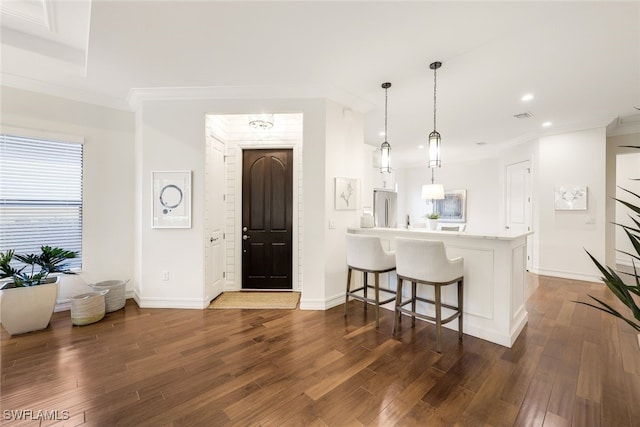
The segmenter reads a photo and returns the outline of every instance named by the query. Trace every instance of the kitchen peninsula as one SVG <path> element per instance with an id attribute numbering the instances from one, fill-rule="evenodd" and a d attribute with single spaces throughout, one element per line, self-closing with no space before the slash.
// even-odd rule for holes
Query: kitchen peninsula
<path id="1" fill-rule="evenodd" d="M 508 347 L 512 346 L 526 324 L 528 316 L 525 305 L 526 299 L 526 237 L 533 232 L 483 234 L 477 233 L 442 231 L 435 231 L 423 229 L 375 228 L 348 228 L 349 233 L 372 235 L 380 237 L 386 249 L 394 250 L 396 237 L 436 240 L 443 240 L 449 258 L 464 257 L 464 333 Z M 457 299 L 455 287 L 443 288 L 443 302 L 455 304 Z M 381 286 L 396 288 L 396 279 L 395 272 L 391 272 L 388 283 L 381 283 Z M 457 330 L 457 322 L 452 322 L 442 326 Z"/>

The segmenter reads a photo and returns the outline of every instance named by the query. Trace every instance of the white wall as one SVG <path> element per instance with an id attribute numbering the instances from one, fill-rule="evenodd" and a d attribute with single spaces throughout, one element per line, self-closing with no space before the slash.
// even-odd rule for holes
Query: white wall
<path id="1" fill-rule="evenodd" d="M 500 201 L 499 172 L 499 158 L 488 158 L 480 160 L 465 162 L 443 164 L 441 168 L 435 170 L 435 183 L 444 184 L 445 191 L 454 190 L 467 190 L 466 213 L 467 231 L 496 233 L 499 229 Z M 396 180 L 398 184 L 398 192 L 400 193 L 399 224 L 404 224 L 408 213 L 412 225 L 426 222 L 425 216 L 431 209 L 427 202 L 421 198 L 421 191 L 422 185 L 431 183 L 431 169 L 426 167 L 408 168 L 396 174 Z"/>
<path id="2" fill-rule="evenodd" d="M 140 160 L 137 165 L 136 178 L 141 184 L 140 197 L 142 201 L 137 229 L 139 268 L 136 287 L 137 299 L 142 306 L 202 308 L 209 303 L 203 300 L 204 272 L 204 252 L 202 242 L 204 227 L 203 221 L 205 150 L 205 114 L 244 114 L 257 111 L 290 113 L 300 112 L 304 114 L 303 133 L 304 146 L 303 155 L 303 223 L 304 243 L 300 251 L 304 258 L 302 270 L 303 281 L 301 308 L 313 308 L 317 305 L 325 306 L 325 234 L 327 230 L 325 223 L 325 169 L 326 101 L 319 99 L 264 99 L 260 100 L 242 99 L 234 100 L 212 99 L 179 101 L 173 100 L 144 101 L 138 111 L 139 127 L 136 139 Z M 193 175 L 192 198 L 192 229 L 151 229 L 150 203 L 143 202 L 151 199 L 151 174 L 152 170 L 191 170 Z M 169 281 L 162 281 L 160 271 L 169 271 Z"/>
<path id="3" fill-rule="evenodd" d="M 607 138 L 607 147 L 612 151 L 614 160 L 613 165 L 615 172 L 615 184 L 640 195 L 640 181 L 634 180 L 640 178 L 640 149 L 627 148 L 622 146 L 640 146 L 640 134 L 635 133 Z M 611 250 L 616 253 L 612 256 L 616 263 L 631 265 L 630 257 L 618 251 L 636 253 L 634 249 L 622 227 L 612 225 L 614 237 Z M 630 209 L 615 201 L 611 201 L 611 207 L 616 223 L 636 227 L 629 215 L 633 214 Z M 614 191 L 615 197 L 638 205 L 639 199 L 621 189 L 612 186 L 610 191 Z M 614 263 L 608 257 L 608 264 L 613 267 Z"/>
<path id="4" fill-rule="evenodd" d="M 605 129 L 598 128 L 544 137 L 538 140 L 532 140 L 503 150 L 497 159 L 490 158 L 475 161 L 447 164 L 436 170 L 435 182 L 444 184 L 445 190 L 467 188 L 467 213 L 468 231 L 489 232 L 502 231 L 504 226 L 504 203 L 505 169 L 507 165 L 527 160 L 531 162 L 533 204 L 532 221 L 534 234 L 532 240 L 533 273 L 593 281 L 599 281 L 599 274 L 584 251 L 586 249 L 603 261 L 606 253 L 605 239 L 613 217 L 607 214 L 607 195 L 606 172 L 608 168 Z M 430 169 L 423 167 L 403 169 L 395 173 L 399 189 L 399 219 L 404 220 L 406 213 L 410 215 L 412 224 L 425 221 L 423 217 L 430 207 L 420 198 L 420 186 L 431 181 Z M 554 211 L 554 187 L 563 185 L 587 185 L 589 194 L 588 211 Z M 611 145 L 638 144 L 638 134 L 611 140 Z"/>
<path id="5" fill-rule="evenodd" d="M 2 125 L 38 131 L 44 134 L 66 134 L 84 138 L 83 205 L 83 272 L 78 276 L 63 276 L 59 290 L 59 302 L 89 289 L 82 282 L 92 283 L 112 279 L 128 279 L 134 276 L 134 190 L 132 185 L 134 173 L 134 114 L 130 113 L 2 86 L 0 110 L 2 111 Z M 133 283 L 129 282 L 128 289 L 132 290 Z"/>
<path id="6" fill-rule="evenodd" d="M 361 114 L 351 112 L 344 114 L 342 106 L 332 101 L 327 101 L 326 110 L 326 148 L 325 185 L 327 189 L 325 193 L 325 212 L 327 220 L 323 227 L 328 230 L 326 234 L 324 251 L 325 265 L 325 289 L 324 294 L 326 308 L 343 303 L 347 276 L 345 238 L 347 227 L 358 227 L 362 210 L 363 199 L 369 201 L 369 195 L 363 196 L 362 192 L 364 179 L 363 159 L 365 152 L 363 118 Z M 353 210 L 335 210 L 335 177 L 357 178 L 360 183 L 360 196 L 357 209 Z M 335 228 L 329 228 L 329 221 L 335 222 Z M 365 173 L 369 174 L 370 169 Z"/>
<path id="7" fill-rule="evenodd" d="M 585 249 L 599 260 L 604 260 L 605 254 L 606 204 L 606 142 L 605 127 L 544 137 L 539 140 L 539 157 L 534 195 L 539 217 L 538 225 L 536 229 L 539 251 L 537 258 L 537 272 L 541 274 L 595 281 L 599 281 L 599 275 L 596 268 L 586 254 Z M 584 211 L 555 211 L 554 206 L 554 188 L 561 186 L 574 186 L 583 184 L 588 190 L 588 209 Z"/>

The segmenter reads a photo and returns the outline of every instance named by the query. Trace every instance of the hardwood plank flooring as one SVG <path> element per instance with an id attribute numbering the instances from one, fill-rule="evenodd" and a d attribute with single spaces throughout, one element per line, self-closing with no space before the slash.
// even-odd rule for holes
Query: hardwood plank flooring
<path id="1" fill-rule="evenodd" d="M 12 337 L 2 330 L 0 344 L 0 424 L 10 426 L 420 426 L 640 426 L 640 355 L 635 332 L 621 321 L 571 301 L 588 301 L 588 292 L 620 308 L 620 304 L 599 284 L 530 275 L 530 283 L 538 284 L 527 303 L 529 322 L 511 349 L 468 336 L 460 344 L 454 331 L 443 329 L 442 355 L 435 352 L 434 326 L 420 321 L 412 329 L 406 321 L 398 337 L 391 336 L 392 312 L 381 310 L 380 328 L 376 331 L 374 310 L 363 311 L 362 303 L 352 301 L 345 320 L 342 305 L 327 311 L 273 310 L 198 310 L 140 309 L 131 299 L 123 310 L 108 314 L 101 322 L 83 327 L 72 326 L 68 312 L 56 313 L 47 330 Z M 22 410 L 23 420 L 13 419 Z"/>

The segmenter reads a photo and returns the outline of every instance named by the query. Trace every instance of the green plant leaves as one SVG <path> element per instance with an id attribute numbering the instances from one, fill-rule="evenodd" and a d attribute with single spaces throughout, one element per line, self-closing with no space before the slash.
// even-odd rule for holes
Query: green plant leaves
<path id="1" fill-rule="evenodd" d="M 610 314 L 623 320 L 636 330 L 640 332 L 640 308 L 637 304 L 633 296 L 640 296 L 640 277 L 634 261 L 636 260 L 640 261 L 640 235 L 635 233 L 640 233 L 640 222 L 630 214 L 629 216 L 637 228 L 630 227 L 626 225 L 615 223 L 614 224 L 623 228 L 636 253 L 619 250 L 617 252 L 630 256 L 633 267 L 633 274 L 624 273 L 635 277 L 635 285 L 626 285 L 619 275 L 611 268 L 606 268 L 595 258 L 587 251 L 588 255 L 603 275 L 602 280 L 608 288 L 624 305 L 630 309 L 636 321 L 626 317 L 609 305 L 603 301 L 590 295 L 588 296 L 601 305 L 599 306 L 585 302 L 574 301 L 597 309 Z M 640 206 L 617 198 L 613 199 L 630 209 L 640 218 Z M 640 195 L 622 187 L 617 187 L 633 196 L 640 200 Z M 640 149 L 640 146 L 623 146 L 629 148 Z"/>
<path id="2" fill-rule="evenodd" d="M 0 252 L 0 278 L 13 278 L 14 283 L 14 287 L 22 287 L 39 285 L 47 278 L 50 273 L 54 273 L 75 274 L 69 270 L 64 262 L 68 259 L 77 257 L 77 253 L 60 248 L 47 246 L 41 246 L 41 254 L 15 254 L 13 249 L 5 252 Z M 26 265 L 19 269 L 9 265 L 14 258 Z M 24 272 L 27 267 L 30 267 L 30 271 Z M 40 267 L 39 271 L 35 271 L 36 266 Z"/>

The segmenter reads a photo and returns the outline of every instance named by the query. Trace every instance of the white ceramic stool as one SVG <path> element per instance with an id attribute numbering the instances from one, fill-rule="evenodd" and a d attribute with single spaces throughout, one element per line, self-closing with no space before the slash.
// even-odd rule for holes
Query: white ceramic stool
<path id="1" fill-rule="evenodd" d="M 380 289 L 379 282 L 379 274 L 395 270 L 395 257 L 393 252 L 388 252 L 383 249 L 382 244 L 379 237 L 350 234 L 346 234 L 346 247 L 348 271 L 345 301 L 345 309 L 344 316 L 347 317 L 347 304 L 350 297 L 357 300 L 365 302 L 365 311 L 368 303 L 375 304 L 376 316 L 376 327 L 379 327 L 379 306 L 395 300 L 395 291 L 386 289 Z M 363 271 L 363 286 L 355 289 L 350 289 L 352 270 Z M 374 286 L 368 284 L 368 273 L 374 273 Z M 393 296 L 380 301 L 380 291 Z M 370 287 L 374 292 L 374 298 L 369 298 L 367 292 Z M 362 295 L 358 294 L 362 290 Z"/>
<path id="2" fill-rule="evenodd" d="M 457 318 L 459 323 L 458 328 L 459 340 L 463 338 L 463 258 L 448 259 L 443 241 L 401 238 L 396 238 L 396 245 L 397 291 L 393 335 L 397 332 L 403 313 L 411 315 L 413 327 L 416 317 L 436 323 L 436 351 L 441 353 L 441 326 Z M 441 299 L 441 287 L 457 283 L 457 292 L 458 306 L 443 303 Z M 416 289 L 418 283 L 433 286 L 435 298 L 432 300 L 417 296 Z M 433 304 L 435 308 L 435 317 L 416 312 L 416 301 Z M 402 288 L 405 280 L 411 282 L 411 298 L 405 301 L 402 300 Z M 442 306 L 455 312 L 450 316 L 442 320 Z M 404 307 L 411 303 L 411 309 Z"/>

